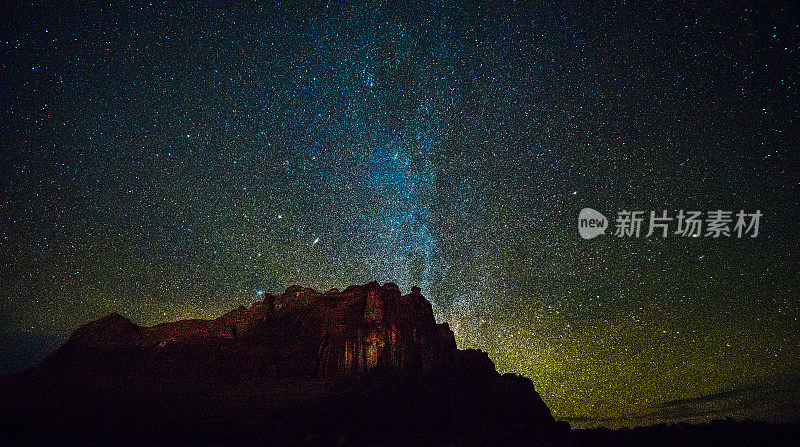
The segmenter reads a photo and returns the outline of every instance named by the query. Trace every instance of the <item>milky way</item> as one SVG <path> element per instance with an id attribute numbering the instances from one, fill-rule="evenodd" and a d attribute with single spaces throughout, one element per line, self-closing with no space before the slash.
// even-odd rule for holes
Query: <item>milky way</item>
<path id="1" fill-rule="evenodd" d="M 258 291 L 278 292 L 297 283 L 323 290 L 372 281 L 396 282 L 405 293 L 416 284 L 433 303 L 438 320 L 450 322 L 460 346 L 486 349 L 500 369 L 528 375 L 556 416 L 579 426 L 651 423 L 686 416 L 695 421 L 730 415 L 778 420 L 795 418 L 800 375 L 798 348 L 798 185 L 800 158 L 798 151 L 798 10 L 788 5 L 758 10 L 686 6 L 512 5 L 502 7 L 386 5 L 342 6 L 330 2 L 312 7 L 172 4 L 106 7 L 75 5 L 13 7 L 4 11 L 2 33 L 2 201 L 0 211 L 2 267 L 0 315 L 4 372 L 30 364 L 81 324 L 115 310 L 144 325 L 186 317 L 208 318 L 257 299 Z M 579 238 L 575 218 L 585 206 L 612 216 L 619 210 L 760 210 L 764 213 L 758 238 Z"/>

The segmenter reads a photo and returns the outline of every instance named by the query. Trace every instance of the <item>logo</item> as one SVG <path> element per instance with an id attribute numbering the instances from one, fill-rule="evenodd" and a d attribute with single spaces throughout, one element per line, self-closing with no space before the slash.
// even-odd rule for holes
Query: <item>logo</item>
<path id="1" fill-rule="evenodd" d="M 686 237 L 737 238 L 758 237 L 762 214 L 761 209 L 751 213 L 741 210 L 737 212 L 718 209 L 705 212 L 699 211 L 686 211 L 681 209 L 671 216 L 668 210 L 650 211 L 648 220 L 646 211 L 636 211 L 622 210 L 616 213 L 614 237 L 638 238 L 643 236 L 647 238 L 652 236 L 666 238 L 671 235 Z M 584 239 L 592 239 L 606 232 L 610 223 L 603 214 L 591 208 L 583 208 L 578 215 L 578 228 L 580 236 Z"/>
<path id="2" fill-rule="evenodd" d="M 580 212 L 578 218 L 578 228 L 580 236 L 584 239 L 592 239 L 604 233 L 608 227 L 608 219 L 601 213 L 591 208 L 583 208 Z"/>

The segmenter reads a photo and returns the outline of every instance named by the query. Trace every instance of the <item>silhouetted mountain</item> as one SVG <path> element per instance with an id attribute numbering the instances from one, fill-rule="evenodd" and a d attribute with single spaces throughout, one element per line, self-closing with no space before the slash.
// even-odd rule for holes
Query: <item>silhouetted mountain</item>
<path id="1" fill-rule="evenodd" d="M 568 425 L 556 422 L 529 379 L 511 374 L 500 375 L 486 354 L 477 350 L 457 350 L 454 336 L 447 324 L 436 324 L 430 304 L 415 287 L 409 295 L 402 295 L 396 285 L 372 283 L 323 293 L 294 285 L 278 296 L 267 295 L 249 308 L 241 307 L 213 320 L 191 319 L 142 328 L 116 312 L 78 328 L 66 343 L 35 367 L 5 379 L 4 408 L 12 426 L 8 436 L 33 437 L 42 442 L 81 441 L 118 443 L 169 442 L 282 442 L 317 439 L 323 444 L 339 441 L 363 443 L 406 444 L 413 441 L 437 444 L 452 441 L 507 443 L 554 441 L 568 433 Z"/>
<path id="2" fill-rule="evenodd" d="M 268 295 L 248 308 L 241 307 L 213 320 L 184 320 L 142 328 L 116 312 L 78 328 L 66 343 L 34 367 L 15 375 L 2 377 L 3 401 L 0 432 L 6 444 L 137 444 L 382 445 L 735 445 L 798 445 L 799 426 L 727 421 L 696 425 L 664 425 L 616 430 L 600 429 L 571 431 L 566 423 L 555 421 L 528 378 L 510 374 L 499 375 L 489 357 L 479 350 L 458 350 L 448 324 L 436 324 L 430 304 L 415 287 L 409 295 L 402 295 L 396 285 L 374 283 L 321 293 L 294 285 L 278 296 Z"/>

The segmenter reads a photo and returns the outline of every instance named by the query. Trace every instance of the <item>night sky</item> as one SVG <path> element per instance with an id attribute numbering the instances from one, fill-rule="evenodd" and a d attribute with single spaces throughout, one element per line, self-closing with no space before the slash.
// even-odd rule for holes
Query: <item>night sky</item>
<path id="1" fill-rule="evenodd" d="M 377 280 L 396 282 L 405 294 L 416 284 L 433 304 L 437 320 L 451 323 L 460 347 L 485 349 L 501 371 L 528 375 L 556 417 L 578 426 L 642 424 L 686 418 L 698 422 L 726 416 L 800 420 L 800 241 L 800 94 L 800 13 L 789 2 L 759 9 L 662 4 L 627 6 L 591 5 L 425 6 L 394 2 L 342 6 L 333 0 L 314 6 L 295 4 L 277 6 L 168 4 L 104 7 L 68 2 L 3 7 L 0 39 L 0 192 L 0 357 L 3 373 L 26 367 L 64 340 L 76 326 L 115 310 L 144 325 L 190 317 L 210 318 L 296 283 L 324 290 Z M 579 238 L 576 218 L 585 206 L 613 218 L 618 210 L 762 210 L 760 230 L 756 238 L 615 237 L 611 232 L 590 241 Z"/>

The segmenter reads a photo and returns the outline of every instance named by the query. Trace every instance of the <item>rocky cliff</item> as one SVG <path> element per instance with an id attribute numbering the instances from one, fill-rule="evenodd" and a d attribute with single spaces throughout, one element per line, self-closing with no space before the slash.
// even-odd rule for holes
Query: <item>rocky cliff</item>
<path id="1" fill-rule="evenodd" d="M 159 441 L 172 435 L 184 442 L 190 434 L 205 439 L 231 435 L 252 440 L 289 433 L 382 438 L 387 433 L 412 433 L 419 430 L 444 441 L 457 433 L 499 431 L 509 436 L 546 438 L 561 430 L 527 378 L 498 374 L 487 354 L 475 350 L 457 350 L 454 335 L 446 323 L 436 324 L 430 304 L 416 287 L 404 296 L 396 285 L 372 283 L 322 293 L 295 285 L 276 297 L 268 294 L 248 308 L 241 307 L 213 320 L 191 319 L 142 328 L 116 312 L 78 328 L 67 342 L 38 366 L 6 380 L 4 406 L 8 415 L 25 415 L 31 430 L 40 430 L 42 418 L 49 420 L 45 430 L 74 436 L 76 424 L 97 429 L 79 433 L 90 437 L 102 433 L 138 433 L 145 427 Z"/>

